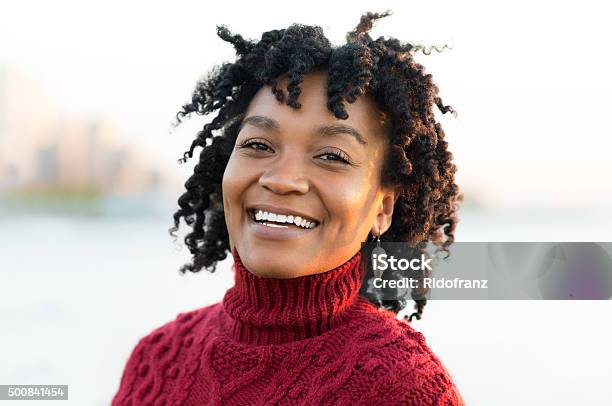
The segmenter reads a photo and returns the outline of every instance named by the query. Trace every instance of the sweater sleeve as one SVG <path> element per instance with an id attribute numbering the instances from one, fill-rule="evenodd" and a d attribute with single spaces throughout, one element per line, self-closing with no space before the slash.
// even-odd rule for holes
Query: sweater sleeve
<path id="1" fill-rule="evenodd" d="M 165 382 L 159 374 L 161 370 L 161 364 L 159 360 L 160 350 L 164 349 L 167 351 L 168 347 L 164 341 L 164 338 L 171 336 L 175 322 L 170 322 L 160 327 L 159 327 L 140 339 L 132 351 L 125 365 L 120 382 L 119 387 L 112 401 L 112 406 L 119 406 L 134 405 L 146 403 L 147 397 L 153 396 L 160 391 Z"/>
<path id="2" fill-rule="evenodd" d="M 386 380 L 386 384 L 382 385 L 383 391 L 380 398 L 393 405 L 428 406 L 465 406 L 464 401 L 448 372 L 443 366 L 432 360 L 430 364 L 425 368 L 414 369 L 409 372 L 405 369 L 400 371 L 390 379 Z"/>
<path id="3" fill-rule="evenodd" d="M 141 363 L 146 348 L 146 344 L 147 337 L 142 337 L 132 351 L 128 359 L 122 374 L 119 387 L 112 401 L 112 406 L 120 406 L 125 404 L 132 393 L 138 376 L 138 368 Z"/>
<path id="4" fill-rule="evenodd" d="M 449 372 L 434 353 L 429 349 L 422 334 L 414 331 L 409 331 L 410 340 L 405 340 L 405 345 L 400 349 L 396 348 L 395 354 L 392 363 L 386 365 L 377 372 L 372 395 L 374 403 L 389 405 L 432 406 L 465 406 L 465 403 Z"/>
<path id="5" fill-rule="evenodd" d="M 112 406 L 160 405 L 169 404 L 169 399 L 178 404 L 183 404 L 184 397 L 188 395 L 190 380 L 195 374 L 199 364 L 197 355 L 206 335 L 203 331 L 210 332 L 207 322 L 216 315 L 215 311 L 219 309 L 220 304 L 213 304 L 205 307 L 178 314 L 175 319 L 155 329 L 139 340 L 129 356 L 124 368 L 118 389 L 112 401 Z M 201 338 L 197 346 L 195 342 L 199 332 Z"/>

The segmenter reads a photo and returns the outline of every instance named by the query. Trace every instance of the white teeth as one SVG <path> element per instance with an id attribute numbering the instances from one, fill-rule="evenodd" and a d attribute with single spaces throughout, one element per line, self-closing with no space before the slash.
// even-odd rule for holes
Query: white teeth
<path id="1" fill-rule="evenodd" d="M 258 221 L 273 221 L 277 223 L 285 223 L 294 224 L 297 226 L 310 229 L 314 228 L 317 224 L 315 222 L 311 222 L 298 216 L 279 214 L 271 213 L 261 210 L 255 210 L 255 219 Z M 275 227 L 285 227 L 287 226 L 272 225 L 270 222 L 265 224 Z"/>

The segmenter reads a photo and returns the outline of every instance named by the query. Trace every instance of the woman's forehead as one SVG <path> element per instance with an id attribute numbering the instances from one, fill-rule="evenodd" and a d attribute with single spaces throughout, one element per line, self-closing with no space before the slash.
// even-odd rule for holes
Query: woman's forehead
<path id="1" fill-rule="evenodd" d="M 301 90 L 298 100 L 301 105 L 300 109 L 295 109 L 284 102 L 278 101 L 274 95 L 270 86 L 263 86 L 257 93 L 251 102 L 246 112 L 245 117 L 256 115 L 271 118 L 279 123 L 281 129 L 286 126 L 292 127 L 299 124 L 309 127 L 338 124 L 352 127 L 369 138 L 383 135 L 386 130 L 385 123 L 389 115 L 379 109 L 371 96 L 366 94 L 358 97 L 354 103 L 345 102 L 344 107 L 349 117 L 345 120 L 337 118 L 327 107 L 328 96 L 327 91 L 327 85 L 328 75 L 326 71 L 316 71 L 305 74 L 303 80 L 299 85 Z M 277 87 L 287 93 L 287 86 L 289 79 L 286 75 L 278 78 Z"/>

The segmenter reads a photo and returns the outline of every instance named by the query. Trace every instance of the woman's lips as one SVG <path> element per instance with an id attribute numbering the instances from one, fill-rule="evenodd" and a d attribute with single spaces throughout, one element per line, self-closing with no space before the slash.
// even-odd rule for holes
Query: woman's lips
<path id="1" fill-rule="evenodd" d="M 287 240 L 302 237 L 312 232 L 320 227 L 320 225 L 311 229 L 303 228 L 295 225 L 283 224 L 275 224 L 275 226 L 268 226 L 262 223 L 255 221 L 251 212 L 247 212 L 247 224 L 250 231 L 259 238 L 271 240 Z"/>

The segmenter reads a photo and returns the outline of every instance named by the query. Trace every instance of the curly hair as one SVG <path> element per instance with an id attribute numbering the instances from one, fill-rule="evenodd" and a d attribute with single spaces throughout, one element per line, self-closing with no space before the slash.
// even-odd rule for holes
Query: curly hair
<path id="1" fill-rule="evenodd" d="M 391 15 L 390 10 L 382 13 L 365 12 L 356 28 L 346 34 L 346 43 L 340 46 L 332 46 L 319 26 L 293 24 L 286 28 L 263 33 L 259 41 L 251 41 L 232 33 L 223 25 L 217 26 L 217 35 L 235 47 L 236 61 L 214 66 L 204 78 L 198 81 L 190 101 L 176 115 L 176 126 L 192 114 L 205 115 L 217 111 L 216 116 L 203 127 L 179 161 L 183 163 L 192 157 L 196 147 L 202 147 L 199 160 L 185 185 L 186 190 L 178 200 L 179 209 L 173 214 L 174 226 L 168 230 L 175 239 L 181 217 L 192 230 L 183 238 L 192 255 L 192 262 L 182 266 L 179 272 L 215 271 L 217 262 L 226 258 L 230 251 L 229 238 L 222 205 L 222 178 L 236 140 L 244 114 L 255 94 L 264 85 L 270 86 L 277 100 L 299 110 L 300 84 L 308 72 L 324 69 L 328 71 L 327 108 L 339 119 L 348 119 L 344 102 L 353 103 L 360 95 L 369 94 L 390 118 L 388 153 L 381 181 L 383 186 L 399 186 L 401 192 L 395 204 L 390 229 L 380 237 L 382 241 L 405 242 L 424 248 L 430 241 L 445 252 L 453 241 L 457 222 L 456 209 L 462 197 L 454 180 L 455 169 L 443 129 L 434 116 L 434 105 L 442 112 L 456 114 L 453 108 L 444 104 L 438 94 L 438 88 L 422 65 L 414 61 L 413 53 L 419 50 L 428 55 L 432 48 L 401 42 L 397 39 L 380 37 L 374 41 L 368 33 L 376 20 Z M 426 300 L 412 293 L 416 310 L 406 319 L 421 318 Z M 377 304 L 397 313 L 406 306 L 406 300 L 392 300 Z M 277 78 L 288 74 L 287 89 L 277 88 Z"/>

